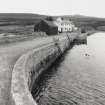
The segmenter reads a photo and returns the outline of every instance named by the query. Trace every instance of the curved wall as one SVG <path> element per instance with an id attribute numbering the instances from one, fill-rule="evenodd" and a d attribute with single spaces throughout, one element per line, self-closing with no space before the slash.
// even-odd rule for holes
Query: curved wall
<path id="1" fill-rule="evenodd" d="M 36 103 L 33 98 L 31 94 L 31 92 L 33 85 L 35 81 L 41 73 L 49 67 L 63 52 L 69 47 L 71 42 L 77 37 L 77 34 L 76 34 L 71 37 L 72 36 L 65 34 L 67 35 L 62 35 L 62 37 L 56 36 L 50 38 L 52 38 L 52 42 L 47 45 L 45 45 L 41 47 L 34 49 L 34 50 L 27 53 L 20 57 L 18 61 L 16 63 L 14 67 L 12 75 L 11 92 L 11 105 L 36 105 Z"/>

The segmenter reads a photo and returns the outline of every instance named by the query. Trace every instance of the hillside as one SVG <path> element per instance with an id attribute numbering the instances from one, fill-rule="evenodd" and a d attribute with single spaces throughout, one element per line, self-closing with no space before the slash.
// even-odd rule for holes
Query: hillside
<path id="1" fill-rule="evenodd" d="M 28 14 L 24 13 L 0 13 L 0 25 L 31 25 L 38 21 L 39 19 L 43 19 L 47 17 L 43 15 L 34 14 L 30 14 L 26 13 Z"/>
<path id="2" fill-rule="evenodd" d="M 0 33 L 8 33 L 23 34 L 31 34 L 33 32 L 34 24 L 36 24 L 40 19 L 44 19 L 48 16 L 36 14 L 24 13 L 0 13 Z M 63 17 L 65 19 L 69 19 L 73 21 L 77 27 L 84 28 L 87 30 L 95 30 L 93 29 L 100 30 L 104 30 L 105 32 L 105 19 L 101 18 L 90 17 L 86 16 L 78 15 L 69 15 L 65 16 L 61 16 L 59 17 Z M 54 19 L 58 17 L 58 16 L 53 16 Z"/>
<path id="3" fill-rule="evenodd" d="M 41 19 L 43 19 L 47 17 L 43 15 L 33 14 L 26 13 L 28 14 L 24 13 L 0 13 L 0 33 L 7 33 L 22 34 L 31 34 L 33 32 L 34 24 L 36 24 L 36 22 L 37 22 Z"/>

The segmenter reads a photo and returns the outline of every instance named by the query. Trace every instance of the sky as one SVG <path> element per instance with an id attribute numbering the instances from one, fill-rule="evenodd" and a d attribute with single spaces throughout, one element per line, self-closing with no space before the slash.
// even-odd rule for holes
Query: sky
<path id="1" fill-rule="evenodd" d="M 100 17 L 104 17 L 105 19 L 105 11 L 104 13 L 105 7 L 105 0 L 0 0 L 0 13 L 34 13 L 38 14 L 53 15 L 73 15 L 77 14 L 89 16 Z"/>

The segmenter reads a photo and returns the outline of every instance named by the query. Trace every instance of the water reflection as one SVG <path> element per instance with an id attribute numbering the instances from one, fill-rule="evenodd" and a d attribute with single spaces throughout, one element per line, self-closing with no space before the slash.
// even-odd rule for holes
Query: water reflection
<path id="1" fill-rule="evenodd" d="M 88 37 L 87 41 L 87 45 L 81 44 L 83 45 L 76 45 L 70 50 L 68 52 L 66 56 L 61 58 L 63 60 L 60 64 L 60 65 L 53 67 L 48 70 L 50 72 L 47 72 L 41 77 L 37 83 L 37 87 L 33 90 L 37 92 L 34 95 L 34 97 L 40 105 L 105 105 L 105 33 L 97 33 L 93 35 Z"/>

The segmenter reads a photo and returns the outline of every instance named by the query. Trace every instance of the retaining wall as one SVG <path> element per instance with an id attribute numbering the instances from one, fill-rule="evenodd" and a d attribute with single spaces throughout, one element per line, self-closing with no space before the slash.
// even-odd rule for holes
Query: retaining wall
<path id="1" fill-rule="evenodd" d="M 12 75 L 11 90 L 11 105 L 36 105 L 36 103 L 33 98 L 31 94 L 31 92 L 33 85 L 35 81 L 41 73 L 45 70 L 67 49 L 70 45 L 71 41 L 73 41 L 77 36 L 77 34 L 71 37 L 72 36 L 65 34 L 67 35 L 59 36 L 53 37 L 51 43 L 48 44 L 40 47 L 29 52 L 20 57 L 18 61 L 16 63 L 14 67 Z"/>

